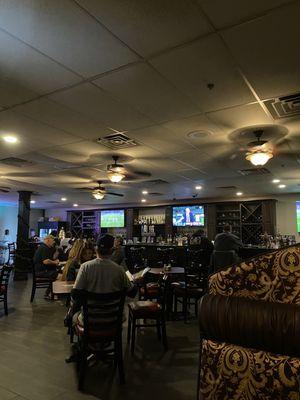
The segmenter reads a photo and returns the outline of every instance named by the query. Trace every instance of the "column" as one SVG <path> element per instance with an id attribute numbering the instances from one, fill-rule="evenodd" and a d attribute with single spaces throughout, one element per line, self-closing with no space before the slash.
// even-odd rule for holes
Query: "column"
<path id="1" fill-rule="evenodd" d="M 27 280 L 27 274 L 31 267 L 32 263 L 32 257 L 31 250 L 28 243 L 29 229 L 30 208 L 30 204 L 31 192 L 27 191 L 19 191 L 18 216 L 17 241 L 17 246 L 15 263 L 15 267 L 14 280 Z"/>

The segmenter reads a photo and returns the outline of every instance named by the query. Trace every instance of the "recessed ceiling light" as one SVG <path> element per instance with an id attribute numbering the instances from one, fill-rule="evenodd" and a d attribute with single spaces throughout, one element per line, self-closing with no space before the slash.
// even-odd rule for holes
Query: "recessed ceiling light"
<path id="1" fill-rule="evenodd" d="M 63 197 L 62 196 L 61 201 L 67 201 L 67 198 Z"/>
<path id="2" fill-rule="evenodd" d="M 283 184 L 279 184 L 281 185 L 278 185 L 278 188 L 282 189 L 286 187 L 287 186 Z"/>
<path id="3" fill-rule="evenodd" d="M 237 192 L 236 195 L 238 196 L 242 196 L 243 194 L 243 192 Z"/>
<path id="4" fill-rule="evenodd" d="M 144 203 L 146 202 L 146 199 L 142 199 L 141 202 Z"/>
<path id="5" fill-rule="evenodd" d="M 78 207 L 78 205 L 79 204 L 75 203 L 74 202 L 73 207 Z"/>
<path id="6" fill-rule="evenodd" d="M 196 190 L 201 190 L 202 188 L 202 186 L 200 185 L 198 185 L 196 186 L 195 187 Z"/>
<path id="7" fill-rule="evenodd" d="M 275 184 L 280 182 L 280 179 L 273 179 L 272 182 L 275 183 Z"/>
<path id="8" fill-rule="evenodd" d="M 35 200 L 31 200 L 30 202 L 31 204 L 35 204 L 37 202 Z"/>
<path id="9" fill-rule="evenodd" d="M 4 136 L 3 139 L 5 142 L 10 143 L 15 143 L 19 140 L 15 137 L 13 136 Z"/>
<path id="10" fill-rule="evenodd" d="M 148 193 L 148 191 L 147 190 L 143 190 L 142 193 L 143 195 L 147 195 Z"/>

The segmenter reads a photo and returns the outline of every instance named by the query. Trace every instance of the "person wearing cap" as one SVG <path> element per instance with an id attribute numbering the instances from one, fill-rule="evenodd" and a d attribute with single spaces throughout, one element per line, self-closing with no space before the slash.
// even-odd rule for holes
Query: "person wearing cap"
<path id="1" fill-rule="evenodd" d="M 111 260 L 110 258 L 113 252 L 114 242 L 114 237 L 108 234 L 98 237 L 96 244 L 96 258 L 82 264 L 77 275 L 76 280 L 74 285 L 74 289 L 97 293 L 109 293 L 117 291 L 125 290 L 129 292 L 133 289 L 133 285 L 129 280 L 123 268 Z"/>
<path id="2" fill-rule="evenodd" d="M 51 235 L 47 235 L 44 239 L 43 243 L 38 247 L 35 253 L 33 260 L 35 271 L 37 277 L 46 278 L 50 279 L 54 281 L 56 280 L 58 274 L 57 267 L 59 263 L 59 259 L 54 259 L 55 247 L 55 238 Z M 50 293 L 50 288 L 48 288 L 45 294 L 45 298 L 48 298 Z"/>

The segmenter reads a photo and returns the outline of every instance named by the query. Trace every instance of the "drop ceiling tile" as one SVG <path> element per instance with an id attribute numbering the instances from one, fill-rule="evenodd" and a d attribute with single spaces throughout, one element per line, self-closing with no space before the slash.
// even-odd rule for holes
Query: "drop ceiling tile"
<path id="1" fill-rule="evenodd" d="M 263 99 L 280 95 L 284 95 L 299 91 L 300 84 L 299 63 L 299 55 L 296 50 L 299 44 L 298 39 L 300 32 L 299 17 L 300 19 L 300 3 L 298 2 L 281 9 L 275 10 L 262 18 L 257 19 L 250 22 L 225 31 L 222 34 L 226 42 L 242 69 L 244 73 L 258 94 Z"/>
<path id="2" fill-rule="evenodd" d="M 155 171 L 159 172 L 163 174 L 164 172 L 171 173 L 177 171 L 186 170 L 187 166 L 179 161 L 166 158 L 159 158 L 161 159 L 148 160 L 147 162 L 150 166 L 152 171 Z"/>
<path id="3" fill-rule="evenodd" d="M 1 104 L 8 105 L 16 101 L 20 101 L 32 98 L 34 92 L 40 94 L 52 91 L 59 88 L 73 84 L 81 79 L 78 76 L 21 42 L 0 30 L 0 51 L 1 55 L 0 62 L 0 67 L 2 79 L 2 85 L 5 93 L 1 93 L 0 98 Z M 6 94 L 8 98 L 7 104 L 5 100 Z"/>
<path id="4" fill-rule="evenodd" d="M 10 154 L 19 154 L 24 153 L 30 150 L 60 144 L 66 144 L 78 141 L 78 139 L 72 135 L 40 123 L 11 111 L 5 111 L 0 113 L 0 135 L 11 134 L 15 135 L 18 139 L 20 141 L 14 145 L 5 143 L 2 144 Z"/>
<path id="5" fill-rule="evenodd" d="M 195 168 L 199 168 L 201 170 L 211 159 L 211 157 L 197 150 L 191 150 L 193 151 L 188 151 L 181 153 L 176 153 L 178 154 L 172 156 L 172 158 L 182 162 L 183 163 L 187 165 L 191 166 Z"/>
<path id="6" fill-rule="evenodd" d="M 205 115 L 194 115 L 190 117 L 172 120 L 162 124 L 161 125 L 166 128 L 172 131 L 174 135 L 179 138 L 186 140 L 192 141 L 188 136 L 189 133 L 196 132 L 203 132 L 203 140 L 206 132 L 208 138 L 214 136 L 218 136 L 224 133 L 220 127 L 212 121 Z"/>
<path id="7" fill-rule="evenodd" d="M 2 28 L 38 50 L 85 77 L 93 76 L 136 60 L 137 56 L 129 49 L 83 10 L 75 2 L 68 0 L 61 0 L 57 2 L 49 0 L 36 0 L 29 2 L 21 2 L 17 0 L 3 0 L 1 4 L 0 24 Z"/>
<path id="8" fill-rule="evenodd" d="M 182 171 L 181 171 L 176 174 L 187 179 L 189 179 L 193 181 L 201 181 L 207 178 L 207 174 L 199 170 L 195 169 L 190 169 Z"/>
<path id="9" fill-rule="evenodd" d="M 151 2 L 136 0 L 126 0 L 121 2 L 117 0 L 79 0 L 79 3 L 91 13 L 117 36 L 140 54 L 146 56 L 183 43 L 200 36 L 211 32 L 211 28 L 207 20 L 203 15 L 200 8 L 194 1 L 188 0 L 184 1 L 178 0 L 163 0 Z"/>
<path id="10" fill-rule="evenodd" d="M 272 9 L 290 2 L 290 0 L 252 0 L 247 2 L 238 0 L 228 0 L 225 2 L 222 0 L 198 0 L 198 2 L 215 27 L 219 29 L 228 26 L 240 23 L 256 17 L 267 12 Z"/>
<path id="11" fill-rule="evenodd" d="M 150 60 L 151 64 L 164 76 L 178 88 L 182 92 L 191 98 L 199 107 L 199 111 L 205 112 L 222 108 L 254 101 L 254 97 L 244 82 L 226 48 L 219 37 L 215 33 L 190 44 L 154 58 Z M 206 86 L 212 82 L 215 86 L 211 90 Z"/>
<path id="12" fill-rule="evenodd" d="M 273 123 L 273 119 L 267 115 L 259 104 L 251 104 L 249 105 L 244 105 L 218 111 L 214 112 L 208 113 L 208 117 L 219 126 L 224 129 L 225 132 L 228 132 L 245 127 L 252 126 L 268 124 Z"/>
<path id="13" fill-rule="evenodd" d="M 94 81 L 94 83 L 125 103 L 129 104 L 150 118 L 158 122 L 190 115 L 200 112 L 195 104 L 187 97 L 179 92 L 168 82 L 163 78 L 153 69 L 144 63 L 141 63 L 104 76 Z"/>
<path id="14" fill-rule="evenodd" d="M 32 99 L 38 96 L 38 94 L 30 90 L 23 86 L 19 83 L 15 81 L 13 77 L 9 78 L 10 79 L 1 77 L 0 80 L 0 103 L 3 107 L 7 107 L 24 102 L 25 101 Z M 0 106 L 0 111 L 2 108 Z M 0 62 L 1 64 L 1 59 Z"/>
<path id="15" fill-rule="evenodd" d="M 88 117 L 65 106 L 45 98 L 42 98 L 17 107 L 14 109 L 19 113 L 30 117 L 34 119 L 52 126 L 66 131 L 74 135 L 87 139 L 98 139 L 96 138 L 112 133 L 105 125 L 105 124 Z"/>
<path id="16" fill-rule="evenodd" d="M 151 120 L 129 106 L 115 99 L 105 92 L 96 86 L 89 83 L 84 83 L 73 88 L 53 94 L 49 98 L 74 110 L 85 115 L 93 120 L 101 123 L 108 127 L 109 127 L 119 130 L 136 129 L 153 124 Z"/>
<path id="17" fill-rule="evenodd" d="M 111 157 L 111 152 L 105 147 L 98 144 L 94 142 L 88 141 L 79 141 L 79 142 L 66 145 L 59 145 L 40 150 L 39 153 L 44 156 L 70 163 L 79 165 L 81 164 L 85 165 L 89 163 L 100 164 L 103 159 L 103 163 L 108 161 Z"/>
<path id="18" fill-rule="evenodd" d="M 175 153 L 190 150 L 194 148 L 190 144 L 179 139 L 173 137 L 172 131 L 166 129 L 159 125 L 154 126 L 141 129 L 130 132 L 130 136 L 134 138 L 141 143 L 158 151 L 164 154 L 171 154 Z"/>

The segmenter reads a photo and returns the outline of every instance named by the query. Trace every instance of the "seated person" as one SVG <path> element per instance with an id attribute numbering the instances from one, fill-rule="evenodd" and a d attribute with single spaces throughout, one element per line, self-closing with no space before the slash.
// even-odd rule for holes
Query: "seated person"
<path id="1" fill-rule="evenodd" d="M 61 239 L 60 243 L 60 247 L 62 247 L 65 251 L 65 247 L 66 248 L 68 247 L 70 243 L 69 243 L 72 239 L 72 235 L 70 231 L 68 231 L 67 230 L 66 235 L 64 239 Z"/>
<path id="2" fill-rule="evenodd" d="M 84 247 L 82 249 L 82 246 L 80 250 L 76 255 L 76 256 L 71 259 L 71 261 L 68 266 L 66 264 L 66 281 L 75 281 L 77 273 L 79 269 L 81 264 L 91 260 L 94 258 L 94 247 L 91 243 L 91 242 L 88 241 L 84 243 Z"/>
<path id="3" fill-rule="evenodd" d="M 44 238 L 44 242 L 38 247 L 34 255 L 33 261 L 36 275 L 37 277 L 46 278 L 50 279 L 54 281 L 56 280 L 58 274 L 57 267 L 59 263 L 59 259 L 54 259 L 55 247 L 55 238 L 49 235 Z M 45 296 L 48 296 L 50 292 L 50 287 L 46 291 Z"/>
<path id="4" fill-rule="evenodd" d="M 134 297 L 136 293 L 136 290 L 134 286 L 129 280 L 123 268 L 111 260 L 110 257 L 113 251 L 114 241 L 114 237 L 107 234 L 98 238 L 96 244 L 96 258 L 81 265 L 71 295 L 74 302 L 73 310 L 80 308 L 80 292 L 82 290 L 95 293 L 108 293 L 125 290 L 130 297 Z M 82 323 L 82 317 L 80 312 L 77 317 L 80 323 Z"/>
<path id="5" fill-rule="evenodd" d="M 214 250 L 219 251 L 227 251 L 234 250 L 236 254 L 237 254 L 241 246 L 243 248 L 243 244 L 239 238 L 235 235 L 231 233 L 231 229 L 230 225 L 225 225 L 223 229 L 223 233 L 220 233 L 216 235 L 214 243 Z"/>
<path id="6" fill-rule="evenodd" d="M 125 250 L 123 244 L 123 238 L 120 236 L 116 236 L 114 242 L 114 247 L 113 252 L 110 258 L 111 260 L 117 264 L 122 266 L 125 270 L 126 271 L 128 270 L 125 259 Z"/>

